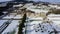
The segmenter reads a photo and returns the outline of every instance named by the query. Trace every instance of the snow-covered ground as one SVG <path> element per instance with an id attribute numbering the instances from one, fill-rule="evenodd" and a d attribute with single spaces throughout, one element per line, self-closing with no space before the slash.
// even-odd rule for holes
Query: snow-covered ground
<path id="1" fill-rule="evenodd" d="M 26 33 L 27 34 L 49 34 L 52 30 L 53 32 L 55 28 L 57 30 L 55 31 L 60 31 L 60 25 L 57 24 L 60 24 L 59 22 L 60 22 L 60 21 L 55 21 L 54 20 L 52 24 L 52 21 L 50 24 L 46 22 L 45 23 L 42 21 L 31 21 L 27 20 L 29 21 L 25 24 L 27 24 L 26 28 L 27 26 Z M 60 32 L 58 33 L 60 34 Z M 53 30 L 53 28 L 54 28 L 54 29 Z"/>
<path id="2" fill-rule="evenodd" d="M 27 27 L 26 33 L 29 34 L 50 34 L 48 33 L 55 30 L 51 29 L 54 27 L 56 29 L 58 30 L 56 31 L 60 31 L 60 22 L 59 24 L 60 21 L 53 21 L 52 27 L 49 23 L 44 23 L 42 24 L 42 21 L 30 21 L 28 21 L 33 19 L 34 20 L 34 19 L 38 20 L 39 18 L 30 18 L 29 20 L 28 18 Z M 13 20 L 11 24 L 6 28 L 2 34 L 13 31 L 15 29 L 16 29 L 19 23 L 19 20 Z M 6 20 L 5 21 L 1 20 L 0 19 L 0 23 L 3 24 Z M 39 26 L 38 23 L 39 25 L 40 23 L 42 27 Z M 50 17 L 51 21 L 53 18 L 52 17 L 52 19 Z M 17 16 L 16 16 L 17 18 L 19 17 Z M 39 19 L 43 20 L 42 19 L 42 18 Z M 54 18 L 55 19 L 56 19 L 58 18 Z M 43 27 L 44 25 L 44 28 L 42 28 Z M 44 31 L 43 33 L 41 32 Z M 42 29 L 44 30 L 41 30 Z M 37 31 L 37 32 L 36 33 L 36 31 Z"/>
<path id="3" fill-rule="evenodd" d="M 8 20 L 0 20 L 0 26 L 5 22 Z"/>
<path id="4" fill-rule="evenodd" d="M 59 33 L 56 34 L 60 34 L 60 13 L 59 15 L 52 14 L 48 16 L 48 19 L 52 21 L 53 22 L 47 23 L 49 22 L 43 22 L 42 18 L 40 17 L 36 18 L 32 18 L 28 19 L 27 25 L 26 28 L 27 26 L 26 33 L 27 34 L 48 34 L 53 31 L 56 31 L 54 30 L 55 28 L 58 33 L 59 31 Z M 37 13 L 43 12 L 47 13 L 49 11 L 47 10 L 43 10 L 42 8 L 40 9 L 34 9 L 32 8 L 36 8 L 36 6 L 31 6 L 26 9 L 33 11 Z M 28 21 L 31 20 L 39 20 L 40 18 L 40 21 Z M 54 34 L 54 33 L 55 32 L 51 33 Z"/>
<path id="5" fill-rule="evenodd" d="M 49 23 L 44 23 L 42 24 L 43 21 L 30 21 L 28 20 L 34 20 L 35 19 L 36 20 L 41 19 L 42 20 L 41 16 L 40 18 L 30 18 L 26 21 L 28 21 L 27 23 L 27 28 L 26 33 L 29 34 L 34 34 L 32 33 L 37 34 L 50 34 L 48 33 L 55 30 L 51 29 L 54 28 L 58 30 L 56 31 L 60 31 L 60 22 L 59 24 L 60 21 L 52 21 L 54 22 L 50 25 Z M 17 27 L 19 23 L 19 20 L 13 20 L 11 24 L 6 28 L 2 34 L 13 31 L 15 29 L 19 27 Z M 8 20 L 0 20 L 1 25 Z M 52 18 L 50 18 L 50 20 L 54 19 Z M 40 23 L 42 27 L 39 26 Z M 15 17 L 18 18 L 18 16 Z M 58 18 L 53 18 L 55 19 L 56 19 Z M 58 16 L 60 15 L 55 15 Z M 41 32 L 44 31 L 43 33 Z M 51 16 L 51 15 L 50 14 L 50 16 Z M 51 27 L 51 25 L 52 25 L 52 26 Z M 43 27 L 45 28 L 42 28 Z M 44 30 L 41 30 L 42 29 Z M 37 32 L 36 33 L 36 31 L 37 31 Z"/>
<path id="6" fill-rule="evenodd" d="M 2 34 L 10 32 L 17 28 L 18 24 L 19 24 L 19 20 L 13 20 L 11 24 L 6 28 Z"/>
<path id="7" fill-rule="evenodd" d="M 9 24 L 9 26 L 4 30 L 2 34 L 7 34 L 9 32 L 14 31 L 14 28 L 15 30 L 18 26 L 20 20 L 12 20 L 11 24 Z M 18 19 L 22 18 L 22 16 L 18 15 L 14 16 L 16 15 L 12 15 L 8 16 L 8 15 L 2 19 L 6 18 L 11 19 L 11 18 Z M 9 20 L 0 20 L 0 25 L 1 25 L 5 22 Z"/>
<path id="8" fill-rule="evenodd" d="M 31 18 L 29 17 L 29 19 L 26 20 L 27 22 L 25 23 L 27 26 L 26 26 L 26 34 L 49 34 L 51 31 L 54 31 L 54 29 L 56 29 L 56 31 L 60 31 L 60 15 L 54 15 L 54 14 L 48 15 L 48 19 L 51 20 L 52 22 L 48 23 L 48 22 L 43 22 L 43 18 L 42 17 L 38 17 L 38 18 Z M 19 25 L 19 20 L 12 20 L 11 24 L 3 32 L 2 34 L 6 34 L 7 32 L 10 32 L 14 30 L 16 30 L 16 32 L 19 30 L 16 30 L 16 29 L 18 29 L 18 25 Z M 42 10 L 42 9 L 32 9 L 37 6 L 30 6 L 29 8 L 28 6 L 25 5 L 27 7 L 28 10 L 32 10 L 32 11 L 35 11 L 36 13 L 45 12 L 45 13 L 48 12 L 48 10 Z M 22 18 L 21 15 L 16 15 L 17 14 L 8 16 L 8 15 L 2 19 L 7 18 L 11 19 L 11 18 L 14 18 L 14 19 L 19 19 L 19 18 Z M 7 20 L 0 20 L 0 27 L 4 22 L 6 22 Z M 39 19 L 41 20 L 39 21 Z M 36 20 L 35 22 L 34 20 Z M 60 32 L 58 34 L 60 34 Z M 33 7 L 31 8 L 31 7 Z M 54 16 L 56 16 L 54 17 Z M 52 16 L 53 16 L 53 17 Z M 25 28 L 24 28 L 25 29 Z M 16 33 L 17 34 L 17 33 Z"/>

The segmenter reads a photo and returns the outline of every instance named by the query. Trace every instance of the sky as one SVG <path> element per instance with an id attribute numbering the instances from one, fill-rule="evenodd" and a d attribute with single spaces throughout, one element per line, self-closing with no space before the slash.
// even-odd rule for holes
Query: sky
<path id="1" fill-rule="evenodd" d="M 35 1 L 44 1 L 47 2 L 45 1 L 50 2 L 60 2 L 60 0 L 32 0 Z"/>
<path id="2" fill-rule="evenodd" d="M 11 1 L 13 0 L 0 0 L 0 2 Z"/>
<path id="3" fill-rule="evenodd" d="M 39 1 L 50 2 L 60 2 L 60 0 L 32 0 L 35 1 Z M 10 1 L 12 0 L 0 0 L 0 2 Z"/>

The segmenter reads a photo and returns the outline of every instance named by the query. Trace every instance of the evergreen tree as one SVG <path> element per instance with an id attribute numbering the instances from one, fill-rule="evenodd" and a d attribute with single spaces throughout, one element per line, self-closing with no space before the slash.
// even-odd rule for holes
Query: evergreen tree
<path id="1" fill-rule="evenodd" d="M 23 34 L 22 30 L 24 29 L 21 29 L 25 26 L 24 25 L 26 18 L 26 13 L 25 13 L 22 19 L 22 21 L 19 25 L 18 32 L 18 34 Z"/>

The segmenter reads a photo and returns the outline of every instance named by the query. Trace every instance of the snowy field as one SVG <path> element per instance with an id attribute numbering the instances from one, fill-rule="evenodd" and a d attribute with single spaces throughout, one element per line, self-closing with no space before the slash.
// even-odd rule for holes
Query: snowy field
<path id="1" fill-rule="evenodd" d="M 43 19 L 42 17 L 34 18 L 28 17 L 30 18 L 26 20 L 27 22 L 25 24 L 26 28 L 23 28 L 23 30 L 24 34 L 26 30 L 26 34 L 48 34 L 52 32 L 52 34 L 56 33 L 59 34 L 60 34 L 60 15 L 51 14 L 50 16 L 49 14 L 47 18 L 52 21 L 50 23 L 46 22 L 43 22 L 42 18 Z M 8 34 L 9 32 L 13 32 L 15 29 L 16 33 L 14 34 L 17 34 L 17 30 L 18 32 L 17 28 L 18 30 L 19 20 L 12 20 L 8 27 L 1 33 L 4 34 Z M 32 9 L 37 6 L 32 6 L 28 7 L 26 4 L 25 8 L 26 6 L 28 11 L 29 10 L 36 12 L 35 13 L 45 12 L 46 14 L 48 11 L 49 10 L 44 10 L 40 9 L 42 10 L 38 9 Z M 17 14 L 13 15 L 9 15 L 8 17 L 8 15 L 2 19 L 12 19 L 10 18 L 17 19 L 22 18 L 21 15 L 15 15 Z M 0 26 L 7 21 L 9 20 L 0 20 Z M 32 15 L 32 17 L 33 17 L 33 16 Z M 40 19 L 40 20 L 39 21 L 39 19 Z M 34 21 L 35 20 L 37 21 Z M 27 25 L 27 26 L 26 27 L 26 25 Z"/>
<path id="2" fill-rule="evenodd" d="M 8 34 L 6 33 L 10 32 L 14 31 L 17 27 L 19 23 L 19 20 L 13 20 L 12 20 L 10 25 L 9 23 L 9 26 L 4 30 L 2 34 Z M 8 15 L 2 19 L 8 19 L 6 18 L 10 19 L 13 18 L 14 19 L 18 19 L 23 18 L 19 15 L 14 16 L 16 15 L 12 15 L 8 16 Z M 7 21 L 9 20 L 0 20 L 0 26 Z"/>
<path id="3" fill-rule="evenodd" d="M 60 31 L 60 21 L 57 19 L 60 19 L 60 17 L 56 18 L 55 16 L 54 18 L 48 17 L 51 21 L 52 20 L 53 23 L 49 24 L 50 23 L 41 23 L 44 21 L 29 21 L 30 20 L 34 20 L 41 19 L 42 20 L 42 18 L 40 17 L 38 18 L 30 18 L 26 21 L 28 21 L 27 24 L 26 28 L 27 26 L 26 34 L 48 34 L 52 31 L 54 31 L 53 28 L 54 28 L 58 31 Z M 4 30 L 2 34 L 5 34 L 12 31 L 17 28 L 19 27 L 17 27 L 19 23 L 19 20 L 13 20 L 9 26 Z M 3 17 L 6 18 L 17 18 L 21 17 L 17 15 L 15 16 L 12 15 L 10 16 Z M 5 22 L 8 20 L 0 20 L 0 26 Z M 53 19 L 57 20 L 56 19 L 59 21 L 53 21 Z M 49 15 L 49 16 L 53 16 L 54 15 Z M 56 16 L 60 16 L 60 15 L 55 15 Z M 41 24 L 41 28 L 40 26 Z M 40 25 L 39 26 L 39 24 L 40 24 Z M 52 25 L 52 26 L 51 27 L 51 25 Z M 44 27 L 44 28 L 43 29 L 43 27 Z M 41 29 L 42 29 L 42 30 L 41 31 Z M 43 32 L 42 33 L 42 31 L 43 31 Z"/>

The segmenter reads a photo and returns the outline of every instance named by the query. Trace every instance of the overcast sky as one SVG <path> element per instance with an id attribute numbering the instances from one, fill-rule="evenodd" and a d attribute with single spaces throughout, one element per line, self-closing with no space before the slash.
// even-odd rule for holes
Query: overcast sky
<path id="1" fill-rule="evenodd" d="M 32 0 L 35 1 L 40 1 L 51 2 L 60 2 L 60 0 Z M 10 1 L 12 0 L 0 0 L 0 2 Z"/>
<path id="2" fill-rule="evenodd" d="M 60 0 L 32 0 L 35 1 L 40 1 L 51 2 L 60 2 Z"/>
<path id="3" fill-rule="evenodd" d="M 0 0 L 0 2 L 11 1 L 13 0 Z"/>

